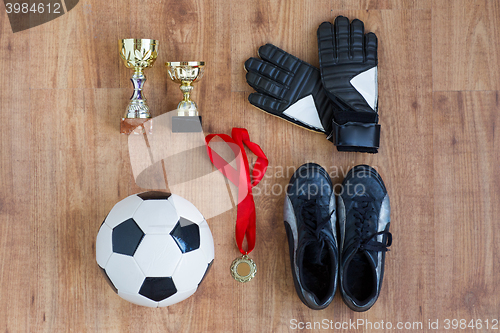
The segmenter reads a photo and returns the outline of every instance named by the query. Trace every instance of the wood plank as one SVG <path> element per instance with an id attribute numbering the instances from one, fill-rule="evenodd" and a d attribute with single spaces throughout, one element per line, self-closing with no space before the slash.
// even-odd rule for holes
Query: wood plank
<path id="1" fill-rule="evenodd" d="M 65 19 L 74 22 L 74 45 L 72 49 L 67 48 L 63 51 L 71 53 L 73 58 L 73 87 L 80 88 L 128 88 L 132 91 L 132 86 L 129 80 L 132 74 L 132 70 L 126 69 L 119 55 L 118 40 L 126 38 L 155 38 L 149 35 L 144 37 L 132 33 L 130 21 L 130 1 L 87 1 L 65 15 Z M 151 70 L 147 70 L 146 74 L 149 81 L 145 85 L 146 95 L 151 89 Z"/>
<path id="2" fill-rule="evenodd" d="M 434 239 L 426 237 L 427 232 L 433 225 L 432 213 L 428 211 L 427 200 L 433 195 L 424 190 L 427 182 L 432 178 L 432 158 L 427 152 L 432 149 L 432 124 L 431 119 L 432 95 L 431 86 L 432 74 L 431 60 L 427 55 L 431 49 L 430 11 L 394 10 L 382 11 L 346 11 L 341 13 L 349 17 L 357 17 L 364 21 L 367 31 L 374 31 L 379 39 L 379 111 L 382 128 L 381 147 L 377 155 L 353 154 L 335 154 L 332 160 L 345 170 L 351 166 L 362 163 L 374 166 L 381 174 L 388 189 L 391 200 L 391 230 L 394 236 L 393 247 L 387 256 L 385 279 L 382 293 L 376 305 L 367 313 L 352 313 L 341 303 L 334 304 L 334 314 L 340 314 L 339 320 L 344 321 L 360 319 L 366 319 L 373 322 L 389 313 L 392 322 L 409 320 L 422 321 L 434 315 L 435 308 L 432 301 L 426 297 L 433 294 L 433 286 L 425 282 L 434 275 L 434 267 L 431 259 L 433 254 L 427 250 L 433 247 Z M 405 297 L 397 296 L 404 290 Z M 415 258 L 415 260 L 402 260 L 402 258 Z M 418 32 L 408 36 L 408 31 Z"/>
<path id="3" fill-rule="evenodd" d="M 31 124 L 26 118 L 30 105 L 30 92 L 27 85 L 29 81 L 29 32 L 25 31 L 13 34 L 6 13 L 1 13 L 0 18 L 0 71 L 3 77 L 0 93 L 0 116 L 3 121 L 3 125 L 0 134 L 0 251 L 2 255 L 0 261 L 0 284 L 2 288 L 0 295 L 0 331 L 29 331 L 29 309 L 32 296 L 28 287 L 32 276 L 30 241 L 30 230 L 33 216 L 32 205 L 34 194 L 31 181 L 32 171 L 32 147 L 30 143 Z M 19 53 L 26 56 L 18 57 Z"/>
<path id="4" fill-rule="evenodd" d="M 500 18 L 500 5 L 498 1 L 469 1 L 465 0 L 453 1 L 439 0 L 433 2 L 432 18 L 433 42 L 433 69 L 435 74 L 433 78 L 433 87 L 435 91 L 446 90 L 500 90 L 500 73 L 498 64 L 500 63 L 500 49 L 498 41 Z"/>
<path id="5" fill-rule="evenodd" d="M 70 18 L 75 15 L 76 11 L 72 11 L 67 14 L 63 15 L 56 19 L 45 24 L 40 25 L 28 30 L 30 36 L 30 40 L 29 44 L 30 48 L 29 58 L 30 74 L 30 89 L 65 89 L 74 87 L 73 73 L 75 67 L 79 66 L 78 62 L 74 62 L 77 47 L 75 35 L 76 21 Z"/>
<path id="6" fill-rule="evenodd" d="M 498 92 L 435 92 L 434 97 L 434 190 L 435 194 L 434 215 L 435 223 L 434 236 L 437 240 L 435 249 L 436 277 L 435 283 L 436 291 L 435 300 L 443 318 L 494 318 L 497 314 L 497 307 L 500 301 L 498 289 L 499 281 L 497 253 L 498 247 L 497 231 L 500 196 L 500 178 L 498 174 L 500 139 L 496 130 L 500 122 L 499 114 L 500 108 Z"/>
<path id="7" fill-rule="evenodd" d="M 93 294 L 85 292 L 87 283 L 94 275 L 90 273 L 95 266 L 93 262 L 93 248 L 87 240 L 94 238 L 96 215 L 93 211 L 95 192 L 94 182 L 85 181 L 95 177 L 94 142 L 95 136 L 88 133 L 93 133 L 94 114 L 85 110 L 85 98 L 83 90 L 39 90 L 32 90 L 31 119 L 33 126 L 33 158 L 35 166 L 32 183 L 35 193 L 44 193 L 35 196 L 33 201 L 34 217 L 31 229 L 32 244 L 31 253 L 32 266 L 34 277 L 30 282 L 30 291 L 33 296 L 30 312 L 30 326 L 32 331 L 45 332 L 78 330 L 87 331 L 91 323 L 86 320 L 88 308 L 84 306 L 86 299 Z M 50 111 L 43 113 L 36 112 L 45 105 L 51 105 Z"/>
<path id="8" fill-rule="evenodd" d="M 332 6 L 334 9 L 347 10 L 387 10 L 410 9 L 414 10 L 423 9 L 431 9 L 432 5 L 432 1 L 426 0 L 353 0 L 332 0 Z"/>
<path id="9" fill-rule="evenodd" d="M 393 199 L 393 229 L 395 236 L 395 247 L 388 257 L 385 290 L 377 304 L 368 314 L 352 314 L 337 298 L 325 312 L 342 320 L 363 318 L 373 320 L 398 310 L 398 319 L 410 318 L 423 319 L 433 314 L 435 309 L 431 301 L 424 296 L 432 293 L 432 286 L 425 282 L 434 275 L 434 269 L 431 259 L 434 240 L 425 236 L 433 224 L 432 212 L 428 210 L 426 201 L 430 194 L 424 191 L 416 193 L 415 188 L 422 189 L 425 182 L 432 178 L 432 157 L 427 153 L 432 147 L 432 121 L 431 60 L 426 54 L 431 51 L 430 11 L 389 11 L 373 12 L 345 11 L 347 17 L 358 17 L 366 22 L 367 30 L 376 32 L 380 40 L 380 114 L 382 126 L 382 147 L 378 155 L 351 154 L 339 153 L 320 135 L 311 133 L 247 106 L 243 116 L 249 129 L 265 126 L 261 143 L 271 157 L 270 178 L 267 182 L 268 189 L 276 185 L 284 187 L 291 175 L 271 174 L 282 167 L 295 169 L 303 163 L 311 161 L 324 165 L 335 178 L 334 182 L 338 185 L 349 168 L 358 163 L 366 163 L 376 166 L 383 176 Z M 281 330 L 286 331 L 286 322 L 293 318 L 320 322 L 325 314 L 307 310 L 294 294 L 293 284 L 289 268 L 273 264 L 274 276 L 279 276 L 280 284 L 274 288 L 287 293 L 279 297 L 272 293 L 267 296 L 268 302 L 277 302 L 273 310 L 281 313 Z M 288 254 L 281 212 L 275 208 L 283 205 L 283 197 L 270 194 L 265 197 L 262 215 L 270 215 L 263 219 L 273 221 L 272 234 L 279 235 L 281 246 L 274 262 L 283 263 L 288 259 Z M 414 304 L 408 304 L 390 291 L 404 289 L 409 299 L 417 300 L 419 307 Z M 398 255 L 421 259 L 414 262 L 397 260 Z M 282 297 L 293 301 L 289 307 L 280 308 Z M 392 190 L 393 184 L 404 182 L 409 186 Z M 405 231 L 402 225 L 412 224 L 412 232 Z M 406 31 L 417 31 L 409 41 Z M 240 105 L 244 107 L 246 93 L 240 99 Z M 422 249 L 432 249 L 426 252 L 428 256 L 421 256 Z M 406 244 L 420 243 L 419 247 L 406 246 Z M 301 47 L 294 43 L 296 53 Z M 417 142 L 409 141 L 416 137 L 420 138 Z M 421 290 L 413 289 L 413 285 L 418 285 Z M 275 133 L 271 138 L 265 133 Z M 399 156 L 405 156 L 405 160 L 400 160 Z M 411 44 L 417 47 L 401 46 Z M 265 187 L 266 179 L 260 186 Z M 242 322 L 240 330 L 246 326 Z M 399 52 L 391 52 L 395 48 Z"/>
<path id="10" fill-rule="evenodd" d="M 246 83 L 245 78 L 244 62 L 251 57 L 257 57 L 258 48 L 268 42 L 270 37 L 269 24 L 270 17 L 269 8 L 269 4 L 267 1 L 255 0 L 251 0 L 247 3 L 234 1 L 230 2 L 230 28 L 231 32 L 230 36 L 231 52 L 231 56 L 230 60 L 231 66 L 231 77 L 232 91 L 253 91 Z"/>

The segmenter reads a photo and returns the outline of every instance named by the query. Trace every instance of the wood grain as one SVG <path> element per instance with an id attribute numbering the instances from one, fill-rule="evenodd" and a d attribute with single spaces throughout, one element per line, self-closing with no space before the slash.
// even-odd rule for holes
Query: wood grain
<path id="1" fill-rule="evenodd" d="M 500 120 L 498 116 L 500 108 L 498 91 L 485 92 L 438 92 L 434 94 L 434 106 L 443 112 L 434 113 L 434 131 L 433 135 L 436 148 L 434 156 L 434 183 L 435 203 L 434 207 L 435 235 L 440 235 L 440 242 L 436 242 L 435 263 L 440 268 L 436 273 L 436 298 L 444 313 L 454 314 L 460 317 L 495 316 L 500 300 L 498 286 L 498 241 L 495 231 L 498 227 L 497 223 L 500 178 L 498 172 L 500 139 L 495 130 L 499 125 Z M 445 116 L 451 112 L 455 113 L 456 117 Z"/>
<path id="2" fill-rule="evenodd" d="M 338 9 L 371 10 L 375 9 L 382 10 L 412 9 L 416 10 L 421 9 L 431 9 L 432 5 L 432 1 L 426 0 L 353 0 L 332 0 L 332 7 Z"/>
<path id="3" fill-rule="evenodd" d="M 33 196 L 31 178 L 32 170 L 31 122 L 29 121 L 30 91 L 26 84 L 29 80 L 29 72 L 25 70 L 29 65 L 29 59 L 25 57 L 19 57 L 15 54 L 27 54 L 29 50 L 29 34 L 25 32 L 20 32 L 14 35 L 9 24 L 6 14 L 2 13 L 0 27 L 0 69 L 9 85 L 7 89 L 0 89 L 0 113 L 4 121 L 3 129 L 0 134 L 0 249 L 2 256 L 0 263 L 0 283 L 5 289 L 0 295 L 0 327 L 3 331 L 7 327 L 21 331 L 28 331 L 29 325 L 29 311 L 32 300 L 29 289 L 33 268 L 30 263 L 32 250 L 30 237 L 33 214 L 32 207 Z"/>
<path id="4" fill-rule="evenodd" d="M 499 37 L 500 31 L 497 24 L 500 14 L 500 3 L 494 0 L 474 1 L 452 1 L 441 0 L 433 2 L 432 20 L 433 34 L 433 68 L 439 75 L 433 75 L 434 90 L 500 90 L 500 73 L 499 69 L 500 57 Z"/>
<path id="5" fill-rule="evenodd" d="M 0 332 L 292 332 L 291 319 L 306 322 L 363 320 L 391 322 L 422 322 L 422 332 L 428 331 L 428 321 L 439 320 L 442 330 L 445 319 L 498 319 L 500 305 L 498 239 L 500 197 L 499 76 L 500 41 L 497 34 L 500 20 L 498 1 L 334 0 L 309 1 L 223 0 L 105 1 L 81 0 L 77 7 L 54 21 L 13 35 L 6 13 L 0 12 L 0 67 L 3 77 L 0 92 L 0 115 L 4 121 L 0 140 Z M 116 296 L 103 279 L 95 262 L 95 238 L 100 224 L 114 204 L 129 195 L 145 190 L 135 184 L 130 164 L 127 137 L 119 134 L 119 122 L 131 93 L 130 74 L 118 57 L 117 40 L 131 37 L 160 39 L 159 56 L 156 65 L 147 71 L 146 95 L 154 117 L 174 109 L 182 96 L 177 86 L 166 77 L 165 61 L 206 60 L 206 76 L 196 84 L 193 97 L 201 109 L 205 133 L 230 133 L 232 127 L 245 127 L 269 157 L 270 165 L 266 176 L 254 191 L 257 213 L 257 244 L 252 256 L 259 268 L 256 279 L 247 284 L 238 284 L 229 275 L 229 264 L 239 253 L 234 242 L 235 208 L 208 220 L 214 237 L 216 261 L 196 295 L 174 306 L 154 310 L 133 305 Z M 337 295 L 328 309 L 316 312 L 305 307 L 296 295 L 290 269 L 288 248 L 283 221 L 284 187 L 295 169 L 305 162 L 316 162 L 327 168 L 336 186 L 351 167 L 364 162 L 378 168 L 391 196 L 393 244 L 387 258 L 383 289 L 377 304 L 367 313 L 352 313 Z M 258 46 L 271 42 L 317 67 L 316 27 L 322 22 L 340 15 L 362 19 L 367 31 L 374 31 L 379 39 L 379 105 L 382 128 L 381 149 L 376 155 L 337 152 L 324 135 L 312 133 L 260 111 L 248 104 L 247 97 L 252 90 L 245 82 L 244 60 L 257 54 Z M 370 332 L 362 327 L 351 332 Z"/>

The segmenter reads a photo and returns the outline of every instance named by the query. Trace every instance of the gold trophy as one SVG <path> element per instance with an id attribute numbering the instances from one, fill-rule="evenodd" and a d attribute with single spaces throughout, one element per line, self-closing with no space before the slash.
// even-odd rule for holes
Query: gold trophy
<path id="1" fill-rule="evenodd" d="M 180 89 L 183 94 L 183 100 L 177 105 L 177 117 L 172 117 L 172 132 L 201 132 L 201 120 L 196 103 L 190 98 L 191 91 L 194 89 L 193 84 L 197 81 L 201 79 L 204 73 L 204 68 L 205 62 L 191 61 L 185 62 L 167 62 L 166 65 L 170 79 L 175 82 L 180 84 Z"/>
<path id="2" fill-rule="evenodd" d="M 157 57 L 158 40 L 150 39 L 123 39 L 119 41 L 120 55 L 127 68 L 134 69 L 134 73 L 131 78 L 134 88 L 134 92 L 127 107 L 125 114 L 121 121 L 121 133 L 125 134 L 129 134 L 137 127 L 143 124 L 151 118 L 146 99 L 142 91 L 146 78 L 144 74 L 144 68 L 152 67 Z"/>

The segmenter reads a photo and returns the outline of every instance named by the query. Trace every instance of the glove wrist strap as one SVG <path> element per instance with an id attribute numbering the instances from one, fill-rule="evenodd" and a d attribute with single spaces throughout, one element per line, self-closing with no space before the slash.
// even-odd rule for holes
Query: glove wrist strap
<path id="1" fill-rule="evenodd" d="M 342 125 L 337 124 L 336 122 L 332 120 L 333 125 L 333 129 L 327 139 L 333 142 L 339 151 L 348 151 L 367 152 L 376 153 L 379 147 L 380 137 L 380 125 L 371 123 L 349 122 Z"/>

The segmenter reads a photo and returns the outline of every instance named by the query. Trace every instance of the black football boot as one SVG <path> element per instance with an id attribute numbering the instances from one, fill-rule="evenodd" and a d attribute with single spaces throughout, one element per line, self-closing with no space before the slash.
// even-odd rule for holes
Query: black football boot
<path id="1" fill-rule="evenodd" d="M 389 198 L 384 184 L 377 171 L 366 165 L 358 165 L 349 171 L 343 182 L 342 192 L 338 199 L 337 205 L 340 235 L 339 249 L 340 253 L 340 289 L 344 301 L 353 311 L 365 311 L 371 308 L 379 296 L 384 273 L 385 254 L 392 241 L 392 236 L 389 231 L 390 221 L 390 207 Z"/>
<path id="2" fill-rule="evenodd" d="M 284 207 L 284 222 L 288 239 L 292 273 L 296 291 L 302 302 L 312 309 L 319 310 L 326 308 L 331 302 L 335 294 L 338 276 L 338 252 L 336 230 L 335 197 L 332 184 L 328 174 L 320 165 L 309 163 L 301 166 L 293 175 L 288 186 Z"/>

